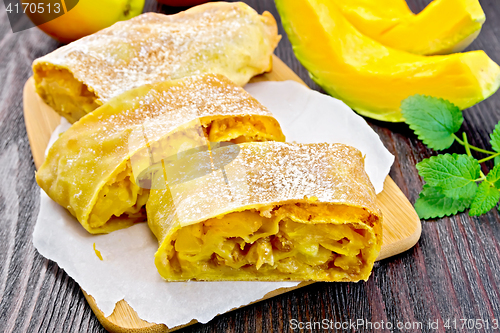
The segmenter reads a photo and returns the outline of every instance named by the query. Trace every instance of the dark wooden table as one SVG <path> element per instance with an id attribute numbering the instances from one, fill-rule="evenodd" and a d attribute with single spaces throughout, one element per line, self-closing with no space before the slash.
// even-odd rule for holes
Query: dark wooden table
<path id="1" fill-rule="evenodd" d="M 500 214 L 495 210 L 481 217 L 469 217 L 465 212 L 454 217 L 423 222 L 422 237 L 416 246 L 405 253 L 377 263 L 370 280 L 365 283 L 318 283 L 217 317 L 205 325 L 198 324 L 185 329 L 184 332 L 270 332 L 293 331 L 289 321 L 316 322 L 324 320 L 343 323 L 360 319 L 372 322 L 392 322 L 396 332 L 444 332 L 444 321 L 467 319 L 500 320 Z M 0 332 L 105 332 L 87 304 L 79 287 L 67 274 L 54 263 L 44 258 L 34 249 L 31 239 L 40 204 L 39 191 L 34 178 L 35 170 L 25 128 L 22 109 L 22 89 L 25 82 L 32 74 L 31 64 L 34 59 L 52 51 L 60 45 L 35 28 L 13 34 L 8 23 L 4 3 L 0 4 Z M 426 148 L 404 124 L 390 124 L 368 120 L 396 158 L 390 174 L 412 203 L 417 199 L 422 183 L 415 167 L 416 163 L 434 153 Z M 489 145 L 488 134 L 500 119 L 500 92 L 465 112 L 464 128 L 473 144 L 483 148 Z M 479 38 L 468 49 L 483 49 L 495 62 L 500 63 L 500 0 L 486 0 L 481 2 L 487 19 Z M 269 10 L 276 18 L 283 38 L 276 51 L 277 55 L 301 77 L 311 88 L 318 89 L 295 57 L 282 27 L 273 2 L 268 0 L 248 0 L 249 4 L 259 12 Z M 147 2 L 145 10 L 171 13 L 178 10 L 159 5 L 153 0 Z M 422 10 L 429 0 L 413 0 L 408 2 L 414 11 Z M 423 329 L 397 329 L 397 323 L 410 324 L 419 322 L 423 323 Z M 428 329 L 428 322 L 439 322 L 439 330 Z M 447 331 L 487 332 L 495 330 L 477 329 Z M 460 147 L 454 145 L 449 151 L 461 153 Z M 390 330 L 357 329 L 363 331 L 385 332 Z M 321 329 L 305 330 L 300 331 L 324 331 Z M 356 331 L 349 327 L 343 331 Z"/>

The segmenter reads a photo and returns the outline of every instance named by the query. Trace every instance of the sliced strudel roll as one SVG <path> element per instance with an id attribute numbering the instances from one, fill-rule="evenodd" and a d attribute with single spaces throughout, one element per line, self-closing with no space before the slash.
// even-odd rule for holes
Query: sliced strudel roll
<path id="1" fill-rule="evenodd" d="M 46 158 L 36 175 L 37 183 L 52 199 L 69 210 L 90 233 L 104 233 L 129 226 L 136 222 L 145 220 L 144 206 L 148 197 L 151 179 L 145 172 L 158 161 L 175 160 L 191 151 L 205 151 L 223 142 L 241 142 L 274 140 L 285 141 L 278 123 L 267 109 L 242 89 L 221 75 L 206 74 L 201 76 L 193 76 L 180 80 L 146 85 L 129 91 L 113 99 L 82 119 L 61 135 L 50 149 Z"/>
<path id="2" fill-rule="evenodd" d="M 34 61 L 33 68 L 37 92 L 47 104 L 72 123 L 114 97 L 128 90 L 146 84 L 175 79 L 197 74 L 210 73 L 223 74 L 238 85 L 245 85 L 252 76 L 270 70 L 272 66 L 271 56 L 280 39 L 275 19 L 268 11 L 260 15 L 244 3 L 234 3 L 216 2 L 198 6 L 174 15 L 146 13 L 127 21 L 119 22 L 108 28 L 62 47 L 49 54 Z"/>
<path id="3" fill-rule="evenodd" d="M 173 163 L 163 163 L 154 178 L 155 185 L 147 204 L 148 224 L 159 241 L 159 248 L 155 256 L 155 262 L 161 276 L 168 281 L 195 280 L 269 280 L 357 281 L 368 278 L 381 247 L 382 237 L 382 214 L 376 203 L 376 196 L 372 185 L 364 170 L 364 158 L 357 149 L 341 144 L 304 144 L 273 142 L 246 143 L 214 149 L 210 152 L 195 153 Z"/>

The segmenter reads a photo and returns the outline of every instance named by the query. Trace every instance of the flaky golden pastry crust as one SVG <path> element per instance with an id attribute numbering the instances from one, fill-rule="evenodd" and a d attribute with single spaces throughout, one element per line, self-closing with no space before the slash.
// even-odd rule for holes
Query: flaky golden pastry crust
<path id="1" fill-rule="evenodd" d="M 129 91 L 113 99 L 92 113 L 87 115 L 62 134 L 50 149 L 46 159 L 37 173 L 36 178 L 39 185 L 51 198 L 70 211 L 90 233 L 104 233 L 128 226 L 137 221 L 146 220 L 142 208 L 150 191 L 137 185 L 137 175 L 156 160 L 204 145 L 211 141 L 248 141 L 285 140 L 279 125 L 267 109 L 242 89 L 221 75 L 206 74 L 175 81 L 170 81 L 143 86 Z"/>
<path id="2" fill-rule="evenodd" d="M 147 206 L 148 224 L 159 241 L 160 247 L 156 255 L 156 264 L 161 275 L 168 280 L 297 280 L 352 281 L 367 279 L 381 246 L 382 237 L 382 215 L 377 205 L 375 192 L 364 170 L 364 159 L 357 149 L 341 144 L 304 144 L 273 142 L 249 143 L 216 149 L 210 153 L 199 153 L 186 158 L 181 165 L 163 167 L 163 173 L 158 175 L 157 183 L 164 183 L 164 176 L 168 179 L 165 189 L 152 190 Z M 212 170 L 199 177 L 192 177 L 191 168 Z"/>
<path id="3" fill-rule="evenodd" d="M 261 16 L 244 3 L 233 3 L 215 2 L 194 7 L 186 11 L 173 15 L 146 13 L 127 21 L 119 22 L 108 28 L 60 48 L 49 54 L 34 61 L 33 68 L 37 91 L 44 100 L 58 112 L 72 123 L 100 105 L 128 90 L 142 85 L 204 73 L 214 73 L 223 74 L 238 85 L 244 85 L 252 76 L 270 70 L 272 65 L 271 56 L 280 38 L 277 33 L 277 25 L 272 15 L 266 12 Z"/>

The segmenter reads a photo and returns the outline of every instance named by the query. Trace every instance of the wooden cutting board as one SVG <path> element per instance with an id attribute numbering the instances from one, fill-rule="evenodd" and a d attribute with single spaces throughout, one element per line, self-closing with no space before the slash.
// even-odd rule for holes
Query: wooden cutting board
<path id="1" fill-rule="evenodd" d="M 381 260 L 403 252 L 414 246 L 420 237 L 421 231 L 421 223 L 414 209 L 408 200 L 389 176 L 385 180 L 383 191 L 377 197 L 378 203 L 384 215 L 383 234 L 383 245 L 379 256 L 377 260 Z M 35 91 L 34 81 L 31 77 L 25 84 L 23 96 L 24 115 L 27 132 L 36 168 L 42 164 L 45 157 L 45 150 L 52 132 L 60 123 L 60 116 L 41 100 Z M 140 319 L 135 311 L 123 300 L 117 303 L 113 312 L 109 317 L 105 317 L 103 313 L 97 306 L 93 298 L 83 291 L 88 302 L 101 323 L 108 331 L 124 333 L 170 332 L 195 323 L 195 319 L 185 325 L 169 328 L 162 324 L 149 323 Z M 293 80 L 306 85 L 298 76 L 277 57 L 273 55 L 273 70 L 268 73 L 254 77 L 250 82 L 267 81 L 278 81 Z M 293 288 L 282 288 L 271 292 L 256 302 L 311 284 L 311 282 L 304 282 Z"/>

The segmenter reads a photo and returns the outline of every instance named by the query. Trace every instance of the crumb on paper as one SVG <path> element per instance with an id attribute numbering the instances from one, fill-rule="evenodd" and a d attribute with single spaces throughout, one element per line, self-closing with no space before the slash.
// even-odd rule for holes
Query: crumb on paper
<path id="1" fill-rule="evenodd" d="M 103 261 L 103 258 L 100 251 L 96 249 L 96 245 L 97 244 L 93 243 L 93 248 L 97 257 L 102 261 Z"/>

